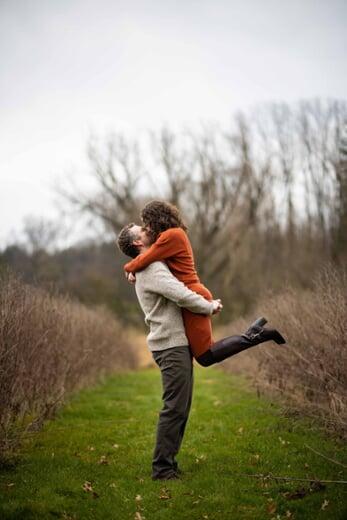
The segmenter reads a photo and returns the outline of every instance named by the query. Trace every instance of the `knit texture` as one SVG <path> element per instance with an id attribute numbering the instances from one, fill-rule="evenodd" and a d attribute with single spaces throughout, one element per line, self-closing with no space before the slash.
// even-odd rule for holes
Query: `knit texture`
<path id="1" fill-rule="evenodd" d="M 161 350 L 177 346 L 188 345 L 188 341 L 185 331 L 180 307 L 183 307 L 195 313 L 211 315 L 213 311 L 213 303 L 194 292 L 189 289 L 172 274 L 166 264 L 162 262 L 153 262 L 146 268 L 136 274 L 136 281 L 135 288 L 140 305 L 145 315 L 145 322 L 150 329 L 150 332 L 147 337 L 148 346 L 151 351 Z"/>

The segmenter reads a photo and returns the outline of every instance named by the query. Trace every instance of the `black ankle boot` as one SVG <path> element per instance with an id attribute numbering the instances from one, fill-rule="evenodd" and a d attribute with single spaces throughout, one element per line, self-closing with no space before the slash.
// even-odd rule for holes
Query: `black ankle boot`
<path id="1" fill-rule="evenodd" d="M 251 324 L 251 325 L 243 335 L 241 336 L 248 340 L 254 345 L 268 341 L 273 340 L 278 344 L 282 344 L 286 343 L 284 337 L 275 329 L 266 329 L 262 327 L 268 321 L 263 317 L 261 317 Z"/>
<path id="2" fill-rule="evenodd" d="M 261 331 L 263 326 L 267 323 L 268 320 L 264 317 L 260 317 L 254 321 L 246 331 L 244 334 L 248 338 Z"/>

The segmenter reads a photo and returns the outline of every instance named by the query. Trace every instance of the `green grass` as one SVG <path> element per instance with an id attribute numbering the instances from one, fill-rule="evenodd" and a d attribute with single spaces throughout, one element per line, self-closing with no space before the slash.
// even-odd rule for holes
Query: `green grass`
<path id="1" fill-rule="evenodd" d="M 347 485 L 328 483 L 324 489 L 308 492 L 304 498 L 290 499 L 284 493 L 310 487 L 308 482 L 278 482 L 235 475 L 239 473 L 255 473 L 326 479 L 347 480 L 347 470 L 322 458 L 305 447 L 305 443 L 329 457 L 346 464 L 347 447 L 337 440 L 329 439 L 309 421 L 285 417 L 277 405 L 255 395 L 244 379 L 228 375 L 217 369 L 196 368 L 193 405 L 181 451 L 177 458 L 184 474 L 180 481 L 155 482 L 151 481 L 151 458 L 154 445 L 156 423 L 161 404 L 160 370 L 154 368 L 113 376 L 96 387 L 77 393 L 58 414 L 55 420 L 45 424 L 44 429 L 26 440 L 16 464 L 3 469 L 0 475 L 0 519 L 7 519 L 135 519 L 139 520 L 176 519 L 240 520 L 245 519 L 347 519 Z M 86 481 L 90 482 L 96 496 L 82 488 Z M 101 457 L 105 457 L 108 464 L 99 464 Z"/>

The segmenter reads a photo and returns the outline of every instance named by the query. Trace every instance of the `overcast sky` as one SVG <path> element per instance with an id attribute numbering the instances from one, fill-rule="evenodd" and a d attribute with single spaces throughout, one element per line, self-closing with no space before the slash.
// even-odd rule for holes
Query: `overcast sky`
<path id="1" fill-rule="evenodd" d="M 85 181 L 85 146 L 91 131 L 101 136 L 112 130 L 123 130 L 135 136 L 146 128 L 156 129 L 164 122 L 178 128 L 212 119 L 226 125 L 233 112 L 266 101 L 291 101 L 314 97 L 347 99 L 346 50 L 347 4 L 346 0 L 174 0 L 133 1 L 129 0 L 0 0 L 0 247 L 9 242 L 21 225 L 24 215 L 55 216 L 51 184 L 56 177 L 73 170 L 80 171 L 81 186 Z"/>

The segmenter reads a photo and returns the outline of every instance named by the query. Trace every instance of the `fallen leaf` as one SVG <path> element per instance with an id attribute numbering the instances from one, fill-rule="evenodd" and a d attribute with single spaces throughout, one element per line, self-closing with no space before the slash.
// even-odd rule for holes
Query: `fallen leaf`
<path id="1" fill-rule="evenodd" d="M 287 499 L 290 500 L 296 499 L 300 499 L 303 498 L 308 494 L 309 490 L 303 487 L 301 488 L 297 488 L 295 491 L 291 492 L 285 492 L 281 494 Z"/>
<path id="2" fill-rule="evenodd" d="M 102 455 L 98 462 L 98 464 L 102 464 L 106 465 L 110 463 L 108 461 L 106 457 L 106 456 L 103 455 L 103 457 Z"/>
<path id="3" fill-rule="evenodd" d="M 321 510 L 325 510 L 329 504 L 329 501 L 325 499 L 322 504 L 321 506 Z"/>
<path id="4" fill-rule="evenodd" d="M 144 520 L 145 516 L 144 518 L 140 513 L 141 512 L 136 511 L 135 515 L 134 519 L 135 517 L 135 520 Z"/>
<path id="5" fill-rule="evenodd" d="M 196 463 L 198 463 L 202 460 L 206 459 L 206 455 L 202 454 L 203 455 L 197 456 L 196 461 Z"/>
<path id="6" fill-rule="evenodd" d="M 219 400 L 217 400 L 213 402 L 214 406 L 219 406 L 221 403 L 221 401 Z"/>
<path id="7" fill-rule="evenodd" d="M 326 487 L 325 485 L 318 481 L 312 481 L 309 487 L 308 488 L 302 487 L 297 488 L 295 491 L 291 492 L 286 492 L 282 493 L 282 496 L 289 500 L 298 499 L 304 498 L 307 494 L 324 490 Z"/>
<path id="8" fill-rule="evenodd" d="M 274 514 L 276 512 L 277 508 L 277 507 L 276 503 L 272 501 L 272 499 L 271 498 L 271 502 L 267 504 L 267 512 L 270 514 Z"/>
<path id="9" fill-rule="evenodd" d="M 166 488 L 162 488 L 160 491 L 160 493 L 159 498 L 163 500 L 170 499 L 171 497 L 171 491 Z"/>
<path id="10" fill-rule="evenodd" d="M 135 500 L 138 502 L 142 500 L 142 499 L 141 495 L 136 495 Z"/>
<path id="11" fill-rule="evenodd" d="M 75 515 L 71 516 L 67 513 L 64 511 L 63 510 L 62 517 L 65 520 L 75 520 L 76 518 L 76 516 Z"/>
<path id="12" fill-rule="evenodd" d="M 10 487 L 12 487 L 16 484 L 12 483 L 9 483 L 5 486 Z"/>
<path id="13" fill-rule="evenodd" d="M 242 428 L 244 427 L 240 427 L 238 430 L 238 433 L 242 434 L 244 429 Z"/>
<path id="14" fill-rule="evenodd" d="M 84 490 L 88 492 L 92 492 L 93 491 L 91 483 L 88 481 L 87 481 L 82 485 L 84 486 L 82 486 Z"/>
<path id="15" fill-rule="evenodd" d="M 98 493 L 95 492 L 92 487 L 91 483 L 88 481 L 87 481 L 83 484 L 83 488 L 86 492 L 90 492 L 92 494 L 93 498 L 97 498 L 99 497 Z"/>
<path id="16" fill-rule="evenodd" d="M 253 466 L 254 465 L 258 463 L 260 459 L 260 455 L 259 454 L 255 454 L 253 455 L 252 456 L 250 462 Z"/>
<path id="17" fill-rule="evenodd" d="M 90 451 L 95 451 L 95 448 L 92 446 L 88 446 L 87 450 L 88 449 Z"/>
<path id="18" fill-rule="evenodd" d="M 109 487 L 114 488 L 116 488 L 117 487 L 115 483 L 111 483 L 110 485 L 109 483 Z"/>
<path id="19" fill-rule="evenodd" d="M 293 518 L 293 513 L 289 510 L 287 510 L 285 514 L 285 517 L 288 518 Z"/>
<path id="20" fill-rule="evenodd" d="M 117 444 L 113 444 L 112 447 L 117 449 L 118 447 L 119 449 L 119 445 Z"/>

